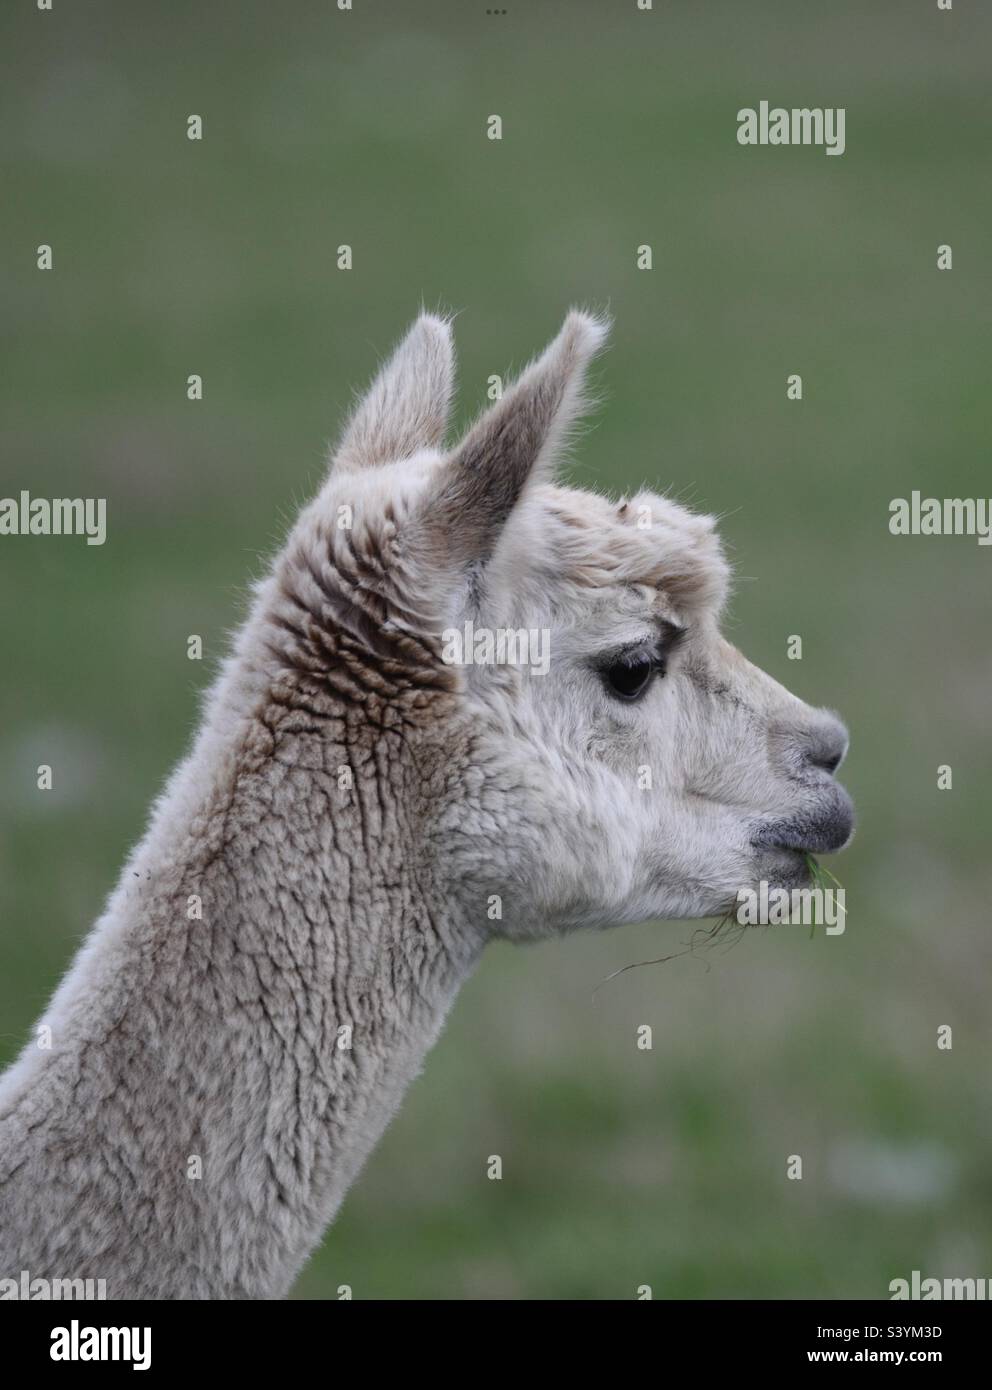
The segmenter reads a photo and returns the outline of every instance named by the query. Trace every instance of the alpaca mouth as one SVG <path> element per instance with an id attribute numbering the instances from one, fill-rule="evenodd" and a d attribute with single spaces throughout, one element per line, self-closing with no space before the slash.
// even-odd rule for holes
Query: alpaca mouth
<path id="1" fill-rule="evenodd" d="M 751 839 L 755 847 L 792 851 L 802 854 L 822 854 L 838 852 L 850 842 L 854 832 L 855 817 L 853 805 L 847 792 L 836 783 L 832 789 L 829 804 L 814 811 L 801 813 L 781 820 L 765 822 Z"/>

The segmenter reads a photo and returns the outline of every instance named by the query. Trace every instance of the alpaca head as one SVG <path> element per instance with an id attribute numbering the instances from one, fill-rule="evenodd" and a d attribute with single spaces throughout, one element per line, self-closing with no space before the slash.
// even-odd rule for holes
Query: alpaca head
<path id="1" fill-rule="evenodd" d="M 743 887 L 807 883 L 806 853 L 839 850 L 852 834 L 852 805 L 833 775 L 847 748 L 846 730 L 833 714 L 808 706 L 746 660 L 719 632 L 728 573 L 713 521 L 647 491 L 620 502 L 554 483 L 555 459 L 583 404 L 583 376 L 607 329 L 599 319 L 572 312 L 558 336 L 452 449 L 442 444 L 454 379 L 451 330 L 439 317 L 422 316 L 357 406 L 335 456 L 329 479 L 293 533 L 278 591 L 283 655 L 288 632 L 308 644 L 309 658 L 294 663 L 303 677 L 335 687 L 380 739 L 396 733 L 403 769 L 394 794 L 415 797 L 420 849 L 453 901 L 484 929 L 523 939 L 574 926 L 722 914 Z"/>

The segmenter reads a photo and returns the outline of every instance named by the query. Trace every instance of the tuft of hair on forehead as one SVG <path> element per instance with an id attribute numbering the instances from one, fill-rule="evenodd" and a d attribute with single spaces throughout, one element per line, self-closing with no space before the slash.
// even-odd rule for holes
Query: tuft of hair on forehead
<path id="1" fill-rule="evenodd" d="M 647 491 L 615 501 L 590 491 L 556 486 L 537 487 L 526 502 L 530 560 L 539 564 L 551 583 L 571 585 L 581 590 L 617 586 L 649 586 L 666 596 L 676 608 L 689 612 L 720 611 L 728 594 L 730 571 L 713 517 L 694 513 L 677 503 Z"/>

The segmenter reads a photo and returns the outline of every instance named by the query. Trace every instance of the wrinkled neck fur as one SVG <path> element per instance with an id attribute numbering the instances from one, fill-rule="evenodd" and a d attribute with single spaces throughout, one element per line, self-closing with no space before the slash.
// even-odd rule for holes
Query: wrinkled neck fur
<path id="1" fill-rule="evenodd" d="M 31 1043 L 0 1085 L 0 1267 L 108 1279 L 110 1296 L 268 1297 L 286 1292 L 417 1073 L 481 947 L 448 920 L 428 863 L 417 862 L 413 806 L 401 796 L 406 759 L 397 737 L 368 737 L 368 722 L 338 702 L 320 706 L 277 698 L 233 738 L 210 719 L 189 759 L 174 775 L 104 914 L 41 1021 L 53 1030 L 49 1051 Z"/>

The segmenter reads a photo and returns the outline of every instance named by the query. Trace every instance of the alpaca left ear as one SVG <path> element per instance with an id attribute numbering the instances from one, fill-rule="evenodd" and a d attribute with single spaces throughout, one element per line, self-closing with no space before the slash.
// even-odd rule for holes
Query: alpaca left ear
<path id="1" fill-rule="evenodd" d="M 364 468 L 402 460 L 426 448 L 441 446 L 447 425 L 454 382 L 454 352 L 452 331 L 448 320 L 425 313 L 419 317 L 388 361 L 384 364 L 352 414 L 333 459 L 337 470 Z"/>
<path id="2" fill-rule="evenodd" d="M 559 449 L 586 403 L 583 390 L 587 365 L 606 340 L 609 322 L 580 311 L 570 312 L 557 337 L 482 416 L 439 469 L 437 478 L 424 502 L 421 520 L 428 553 L 424 559 L 443 567 L 484 563 L 491 555 L 501 530 L 527 485 L 551 478 Z"/>

